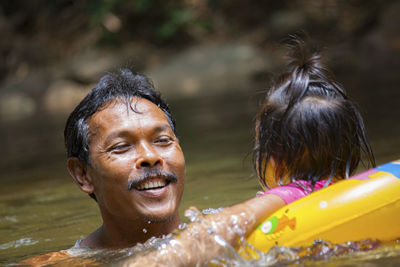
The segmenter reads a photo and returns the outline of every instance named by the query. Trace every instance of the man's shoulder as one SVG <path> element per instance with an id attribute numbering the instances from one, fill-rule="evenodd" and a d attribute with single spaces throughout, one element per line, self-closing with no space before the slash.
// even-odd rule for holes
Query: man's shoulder
<path id="1" fill-rule="evenodd" d="M 19 262 L 18 264 L 20 265 L 27 266 L 43 266 L 51 264 L 70 258 L 72 256 L 65 250 L 60 250 L 62 251 L 50 252 L 45 254 L 37 255 Z"/>

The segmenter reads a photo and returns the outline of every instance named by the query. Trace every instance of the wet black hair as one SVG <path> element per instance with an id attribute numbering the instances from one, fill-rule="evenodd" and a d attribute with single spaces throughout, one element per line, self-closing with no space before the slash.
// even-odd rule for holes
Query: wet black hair
<path id="1" fill-rule="evenodd" d="M 253 158 L 254 166 L 261 184 L 265 189 L 301 179 L 311 181 L 312 186 L 321 179 L 344 179 L 349 177 L 355 170 L 360 162 L 366 158 L 369 166 L 375 166 L 375 160 L 366 133 L 363 120 L 356 106 L 348 97 L 343 87 L 333 79 L 333 74 L 321 63 L 321 55 L 313 50 L 299 38 L 291 38 L 289 45 L 289 58 L 288 71 L 280 75 L 278 79 L 270 89 L 256 117 L 255 126 L 255 146 L 253 152 Z M 272 158 L 275 164 L 275 179 L 273 185 L 266 180 L 266 172 Z"/>
<path id="2" fill-rule="evenodd" d="M 173 132 L 176 134 L 176 128 L 175 121 L 166 102 L 161 97 L 160 93 L 155 90 L 153 84 L 146 76 L 135 73 L 128 69 L 120 69 L 118 72 L 105 74 L 94 87 L 78 105 L 72 112 L 67 120 L 64 132 L 64 140 L 68 158 L 75 157 L 86 164 L 90 165 L 89 148 L 89 140 L 90 134 L 88 124 L 91 117 L 98 111 L 105 107 L 107 104 L 116 99 L 121 99 L 132 111 L 137 112 L 131 102 L 133 97 L 141 98 L 149 100 L 161 109 L 165 115 Z M 91 198 L 95 198 L 94 194 L 90 194 Z"/>

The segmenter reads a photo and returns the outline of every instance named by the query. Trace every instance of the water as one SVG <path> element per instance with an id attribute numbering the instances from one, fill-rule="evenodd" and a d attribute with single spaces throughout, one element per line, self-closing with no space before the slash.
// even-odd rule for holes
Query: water
<path id="1" fill-rule="evenodd" d="M 38 115 L 23 123 L 17 122 L 1 125 L 0 137 L 4 155 L 0 162 L 1 173 L 0 186 L 0 265 L 12 264 L 30 256 L 69 248 L 79 239 L 83 238 L 101 224 L 101 220 L 96 203 L 78 189 L 66 171 L 62 132 L 66 117 Z M 193 205 L 200 209 L 213 208 L 234 204 L 254 196 L 259 188 L 256 179 L 252 174 L 250 149 L 252 145 L 252 120 L 257 108 L 257 95 L 253 92 L 239 93 L 235 91 L 229 94 L 221 95 L 216 94 L 194 99 L 171 100 L 170 104 L 177 119 L 179 136 L 185 153 L 187 165 L 187 176 L 185 190 L 180 212 Z M 400 111 L 396 109 L 400 93 L 394 89 L 395 84 L 391 83 L 377 91 L 370 91 L 368 96 L 360 84 L 356 84 L 360 91 L 353 91 L 353 97 L 359 102 L 361 109 L 367 116 L 366 122 L 378 163 L 389 161 L 400 157 L 398 150 L 400 127 L 398 121 Z M 318 257 L 308 256 L 301 250 L 275 249 L 270 255 L 262 256 L 269 259 L 258 262 L 246 262 L 246 264 L 258 266 L 279 262 L 279 265 L 291 266 L 300 263 L 305 266 L 323 264 L 354 266 L 367 264 L 371 266 L 394 265 L 400 263 L 400 251 L 398 241 L 391 243 L 379 244 L 367 250 L 345 249 L 346 253 L 334 254 L 330 244 L 315 244 L 329 253 Z M 149 247 L 142 247 L 136 251 L 128 250 L 90 255 L 102 262 L 116 262 L 130 253 L 145 253 Z M 161 240 L 152 240 L 151 248 Z"/>

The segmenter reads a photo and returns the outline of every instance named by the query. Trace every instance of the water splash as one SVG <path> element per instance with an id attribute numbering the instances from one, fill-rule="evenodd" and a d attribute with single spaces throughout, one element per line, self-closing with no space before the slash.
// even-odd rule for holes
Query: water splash
<path id="1" fill-rule="evenodd" d="M 245 241 L 243 225 L 250 222 L 251 218 L 244 221 L 245 214 L 234 215 L 230 216 L 227 224 L 217 220 L 206 220 L 205 216 L 209 214 L 217 214 L 224 209 L 208 209 L 201 211 L 195 208 L 190 208 L 184 212 L 191 224 L 182 223 L 175 232 L 162 238 L 154 238 L 131 249 L 131 257 L 119 262 L 125 267 L 127 262 L 134 263 L 139 265 L 145 263 L 176 266 L 249 266 L 294 265 L 300 264 L 305 265 L 314 265 L 330 263 L 334 264 L 339 261 L 350 262 L 355 257 L 360 262 L 374 254 L 374 258 L 393 256 L 400 257 L 400 242 L 388 244 L 374 239 L 368 239 L 356 242 L 348 242 L 340 244 L 334 244 L 321 240 L 316 240 L 310 247 L 289 247 L 275 246 L 267 254 L 259 251 Z M 224 230 L 239 239 L 236 246 L 231 246 L 231 242 L 220 235 L 221 227 L 225 227 Z M 185 235 L 185 239 L 191 239 L 190 243 L 181 243 L 180 235 Z M 391 251 L 383 253 L 382 248 Z M 210 254 L 218 256 L 207 258 Z M 224 237 L 232 235 L 224 233 Z M 147 260 L 151 254 L 151 261 Z M 187 250 L 189 245 L 191 249 Z"/>
<path id="2" fill-rule="evenodd" d="M 330 242 L 322 240 L 315 240 L 311 246 L 305 247 L 290 247 L 276 246 L 270 249 L 268 253 L 264 253 L 256 251 L 258 258 L 257 260 L 251 260 L 251 266 L 269 266 L 277 264 L 290 266 L 300 264 L 304 266 L 313 265 L 311 266 L 331 264 L 335 266 L 340 265 L 360 264 L 371 259 L 379 261 L 378 259 L 394 257 L 400 258 L 400 239 L 389 242 L 384 242 L 374 239 L 366 239 L 359 241 L 350 241 L 339 244 L 334 244 Z"/>
<path id="3" fill-rule="evenodd" d="M 356 242 L 348 242 L 336 245 L 326 241 L 320 240 L 316 240 L 310 247 L 289 247 L 277 246 L 272 248 L 268 253 L 264 253 L 257 251 L 258 259 L 254 259 L 244 258 L 240 251 L 237 251 L 217 235 L 209 234 L 214 237 L 215 242 L 223 248 L 223 252 L 218 254 L 215 258 L 203 262 L 199 261 L 191 266 L 219 266 L 223 267 L 234 266 L 250 267 L 267 266 L 277 265 L 282 266 L 295 266 L 299 265 L 306 266 L 327 265 L 336 266 L 340 265 L 353 266 L 357 265 L 361 266 L 366 262 L 370 262 L 375 261 L 377 267 L 384 260 L 394 265 L 400 258 L 400 239 L 390 242 L 380 242 L 374 239 L 368 239 Z M 87 266 L 126 266 L 127 262 L 140 264 L 142 260 L 152 253 L 152 258 L 146 262 L 154 265 L 171 266 L 187 266 L 188 261 L 187 256 L 182 251 L 182 245 L 178 239 L 172 233 L 161 238 L 152 238 L 145 242 L 129 249 L 113 250 L 91 250 L 79 256 L 60 262 L 60 266 L 82 266 L 82 258 Z M 175 264 L 171 265 L 162 258 L 167 254 L 172 254 L 176 255 Z M 252 246 L 242 242 L 241 246 Z M 245 241 L 242 237 L 241 242 Z"/>
<path id="4" fill-rule="evenodd" d="M 36 240 L 33 240 L 32 238 L 26 237 L 28 238 L 23 238 L 13 241 L 9 241 L 11 242 L 5 243 L 0 245 L 0 249 L 3 250 L 11 248 L 17 248 L 23 246 L 28 246 L 36 244 L 40 241 Z"/>
<path id="5" fill-rule="evenodd" d="M 267 253 L 260 252 L 245 241 L 244 230 L 239 226 L 248 223 L 251 218 L 244 219 L 245 214 L 230 216 L 228 225 L 217 220 L 205 220 L 206 214 L 217 214 L 224 209 L 209 209 L 201 211 L 195 208 L 191 208 L 186 211 L 185 215 L 191 223 L 183 223 L 172 233 L 159 238 L 153 237 L 146 241 L 131 248 L 116 250 L 82 250 L 72 258 L 60 262 L 61 266 L 82 266 L 82 259 L 86 262 L 84 266 L 95 266 L 99 265 L 110 266 L 130 266 L 129 264 L 136 266 L 156 265 L 181 266 L 267 266 L 275 265 L 286 266 L 300 265 L 304 266 L 315 265 L 355 265 L 370 261 L 378 261 L 377 267 L 382 259 L 394 262 L 400 261 L 400 239 L 390 242 L 381 242 L 375 239 L 368 239 L 360 241 L 335 244 L 321 240 L 316 240 L 310 247 L 291 247 L 275 246 Z M 236 246 L 231 246 L 230 241 L 225 239 L 219 234 L 222 226 L 225 226 L 224 230 L 239 238 Z M 190 239 L 190 243 L 183 243 L 180 235 L 185 235 L 186 240 Z M 213 257 L 207 258 L 208 255 L 218 255 Z M 187 249 L 189 244 L 191 248 Z"/>

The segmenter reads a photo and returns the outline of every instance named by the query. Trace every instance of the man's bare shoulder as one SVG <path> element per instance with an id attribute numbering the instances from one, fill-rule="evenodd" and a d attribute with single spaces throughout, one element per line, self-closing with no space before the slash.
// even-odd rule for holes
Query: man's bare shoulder
<path id="1" fill-rule="evenodd" d="M 36 266 L 34 267 L 46 266 L 55 264 L 57 266 L 96 266 L 100 264 L 94 259 L 87 259 L 77 256 L 72 255 L 66 250 L 62 250 L 55 252 L 51 252 L 44 254 L 39 255 L 23 260 L 18 263 L 19 266 Z"/>
<path id="2" fill-rule="evenodd" d="M 66 250 L 63 250 L 55 252 L 50 252 L 45 254 L 37 255 L 19 262 L 18 264 L 20 265 L 27 266 L 43 266 L 51 264 L 70 258 L 71 256 Z"/>

